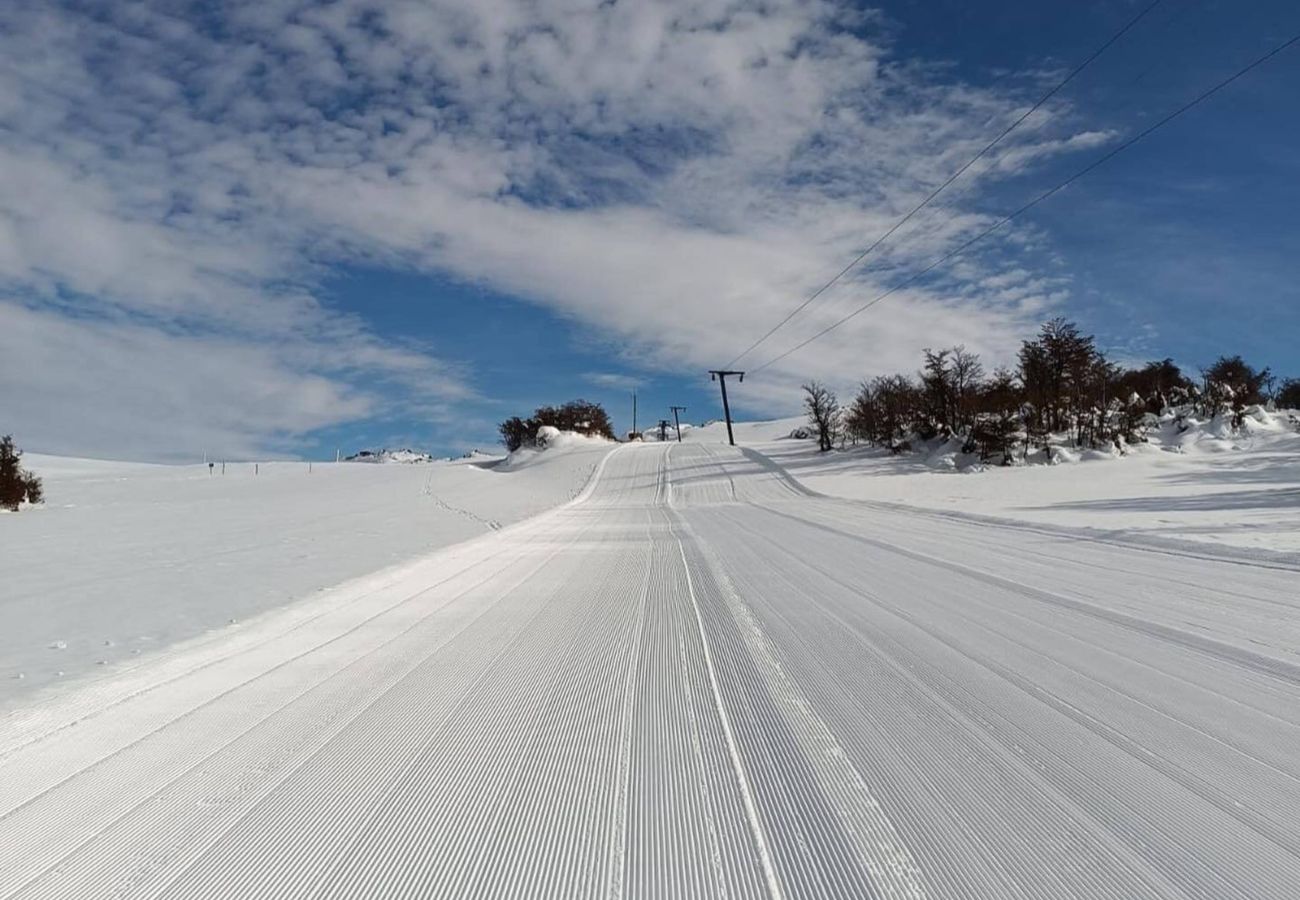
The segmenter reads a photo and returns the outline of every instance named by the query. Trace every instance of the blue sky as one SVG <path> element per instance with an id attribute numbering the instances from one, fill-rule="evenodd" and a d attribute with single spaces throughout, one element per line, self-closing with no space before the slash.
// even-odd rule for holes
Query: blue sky
<path id="1" fill-rule="evenodd" d="M 705 369 L 725 363 L 943 180 L 1147 2 L 1031 3 L 672 0 L 658 4 L 418 0 L 263 0 L 219 5 L 80 3 L 0 6 L 0 426 L 31 450 L 130 458 L 332 456 L 335 448 L 408 444 L 447 454 L 492 444 L 500 418 L 578 396 L 602 401 L 626 428 L 633 385 L 646 423 L 680 403 L 694 422 L 720 413 Z M 744 417 L 794 412 L 801 380 L 816 376 L 848 392 L 861 377 L 913 367 L 922 347 L 963 343 L 999 363 L 1047 316 L 1071 315 L 1125 362 L 1169 355 L 1191 370 L 1226 352 L 1299 376 L 1300 50 L 1292 49 L 1046 203 L 986 244 L 736 389 L 733 399 Z M 1300 29 L 1300 9 L 1282 0 L 1245 4 L 1167 0 L 853 274 L 744 361 L 751 368 L 839 317 Z"/>

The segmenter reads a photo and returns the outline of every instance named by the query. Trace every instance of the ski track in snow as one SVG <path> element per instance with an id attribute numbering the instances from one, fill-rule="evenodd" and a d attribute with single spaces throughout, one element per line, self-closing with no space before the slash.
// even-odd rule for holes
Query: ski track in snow
<path id="1" fill-rule="evenodd" d="M 426 558 L 309 614 L 273 618 L 0 722 L 0 898 L 864 897 L 883 898 L 1286 898 L 1300 882 L 1300 616 L 1294 574 L 921 515 L 814 495 L 757 452 L 691 443 L 621 447 L 606 457 L 585 490 L 567 506 Z"/>

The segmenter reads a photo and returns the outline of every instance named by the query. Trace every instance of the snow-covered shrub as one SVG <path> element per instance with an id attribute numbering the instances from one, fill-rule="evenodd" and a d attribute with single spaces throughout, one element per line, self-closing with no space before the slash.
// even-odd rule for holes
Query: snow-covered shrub
<path id="1" fill-rule="evenodd" d="M 559 428 L 549 425 L 543 425 L 538 429 L 534 439 L 534 444 L 540 449 L 556 444 L 562 433 Z"/>
<path id="2" fill-rule="evenodd" d="M 1264 391 L 1272 382 L 1272 376 L 1268 368 L 1257 370 L 1238 356 L 1229 357 L 1222 356 L 1212 365 L 1203 371 L 1204 390 L 1201 395 L 1202 411 L 1207 415 L 1212 416 L 1232 412 L 1232 427 L 1237 430 L 1243 425 L 1247 407 L 1264 403 Z"/>
<path id="3" fill-rule="evenodd" d="M 40 478 L 22 468 L 20 461 L 23 452 L 15 447 L 11 436 L 5 435 L 0 440 L 0 509 L 16 511 L 25 503 L 36 504 L 43 502 L 43 488 Z"/>
<path id="4" fill-rule="evenodd" d="M 1219 428 L 1225 441 L 1267 412 L 1260 404 L 1271 398 L 1277 409 L 1300 408 L 1300 380 L 1288 380 L 1274 395 L 1269 370 L 1257 370 L 1238 357 L 1220 357 L 1204 374 L 1203 385 L 1194 384 L 1169 357 L 1134 368 L 1126 368 L 1110 361 L 1096 346 L 1095 338 L 1062 317 L 1044 323 L 1035 337 L 1022 343 L 1015 369 L 1000 369 L 986 377 L 979 357 L 959 345 L 937 350 L 925 349 L 921 367 L 915 378 L 904 374 L 879 376 L 863 383 L 842 416 L 844 434 L 855 443 L 864 442 L 900 452 L 905 440 L 932 463 L 952 452 L 967 459 L 948 460 L 957 469 L 979 462 L 1067 462 L 1073 459 L 1126 454 L 1133 447 L 1149 442 L 1156 429 L 1170 427 L 1179 433 Z"/>

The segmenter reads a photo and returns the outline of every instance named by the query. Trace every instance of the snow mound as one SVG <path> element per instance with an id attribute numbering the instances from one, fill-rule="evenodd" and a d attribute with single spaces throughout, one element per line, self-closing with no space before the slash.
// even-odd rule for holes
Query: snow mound
<path id="1" fill-rule="evenodd" d="M 1260 406 L 1253 406 L 1245 409 L 1241 426 L 1234 429 L 1227 414 L 1206 419 L 1187 412 L 1175 412 L 1161 417 L 1152 429 L 1153 442 L 1169 452 L 1213 454 L 1252 449 L 1262 441 L 1268 442 L 1300 432 L 1300 420 L 1287 411 L 1273 411 Z"/>
<path id="2" fill-rule="evenodd" d="M 521 448 L 510 453 L 500 465 L 495 468 L 499 470 L 514 470 L 533 464 L 545 457 L 554 456 L 556 451 L 569 452 L 577 450 L 588 450 L 611 447 L 615 443 L 605 438 L 590 436 L 570 431 L 562 431 L 552 426 L 542 426 L 538 432 L 535 446 Z"/>

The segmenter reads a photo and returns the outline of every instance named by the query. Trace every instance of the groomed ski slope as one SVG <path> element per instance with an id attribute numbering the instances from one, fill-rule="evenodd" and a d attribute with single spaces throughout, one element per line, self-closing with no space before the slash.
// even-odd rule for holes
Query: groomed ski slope
<path id="1" fill-rule="evenodd" d="M 23 460 L 46 481 L 46 505 L 17 514 L 0 513 L 0 715 L 79 687 L 81 680 L 132 668 L 180 642 L 220 640 L 270 611 L 317 600 L 340 585 L 551 509 L 578 494 L 611 446 L 603 441 L 574 442 L 577 446 L 511 457 L 401 464 L 273 462 L 220 464 L 211 474 L 204 465 L 155 465 L 28 455 Z"/>
<path id="2" fill-rule="evenodd" d="M 4 722 L 0 737 L 0 897 L 357 898 L 493 897 L 1278 898 L 1294 896 L 1300 877 L 1300 618 L 1294 572 L 969 523 L 813 496 L 755 451 L 688 443 L 621 447 L 608 456 L 586 493 L 563 508 L 433 555 L 312 612 L 270 618 L 226 641 L 198 646 Z"/>

